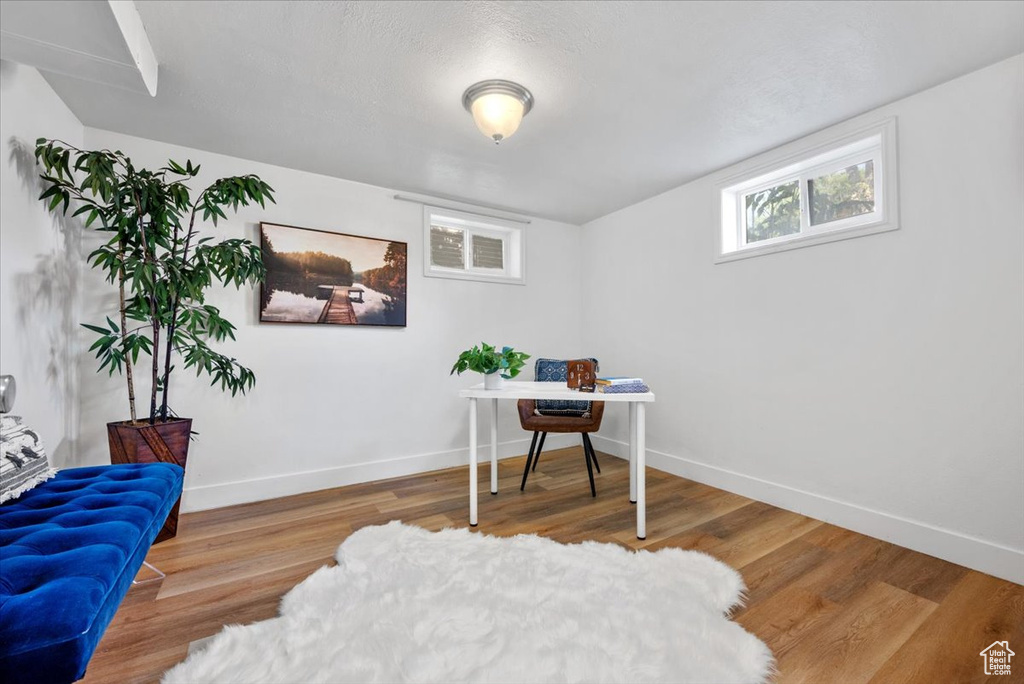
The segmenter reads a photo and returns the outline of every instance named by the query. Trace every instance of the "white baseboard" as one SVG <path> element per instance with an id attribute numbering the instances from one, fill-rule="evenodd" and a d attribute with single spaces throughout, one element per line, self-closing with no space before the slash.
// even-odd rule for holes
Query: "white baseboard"
<path id="1" fill-rule="evenodd" d="M 688 459 L 647 449 L 647 466 L 741 495 L 933 556 L 1020 584 L 1024 584 L 1024 551 L 881 511 L 705 464 Z M 624 442 L 593 434 L 595 449 L 628 460 L 628 445 Z"/>
<path id="2" fill-rule="evenodd" d="M 181 512 L 192 512 L 276 498 L 314 491 L 431 471 L 470 463 L 467 448 L 408 456 L 378 461 L 344 465 L 332 468 L 292 473 L 285 473 L 281 475 L 185 488 L 181 506 Z M 499 443 L 498 453 L 499 459 L 520 456 L 528 452 L 530 439 L 518 439 Z M 544 449 L 554 449 L 579 445 L 579 436 L 571 434 L 561 435 L 549 434 Z M 490 442 L 480 443 L 478 451 L 480 463 L 485 466 L 490 457 Z"/>

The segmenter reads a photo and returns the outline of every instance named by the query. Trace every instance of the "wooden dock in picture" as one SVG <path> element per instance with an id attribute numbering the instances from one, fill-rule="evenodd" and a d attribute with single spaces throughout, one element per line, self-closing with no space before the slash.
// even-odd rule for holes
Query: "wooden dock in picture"
<path id="1" fill-rule="evenodd" d="M 354 325 L 358 323 L 352 303 L 352 294 L 358 294 L 356 301 L 362 301 L 363 289 L 359 287 L 341 286 L 333 286 L 330 296 L 317 322 L 329 324 Z"/>

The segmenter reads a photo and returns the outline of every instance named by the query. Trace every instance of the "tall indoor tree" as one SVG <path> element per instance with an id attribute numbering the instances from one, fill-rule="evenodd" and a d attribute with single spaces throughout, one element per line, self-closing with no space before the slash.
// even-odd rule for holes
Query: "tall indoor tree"
<path id="1" fill-rule="evenodd" d="M 247 239 L 200 237 L 201 223 L 227 219 L 227 210 L 274 201 L 272 188 L 255 174 L 221 178 L 196 194 L 188 185 L 201 170 L 189 160 L 183 166 L 173 161 L 155 171 L 138 167 L 121 151 L 79 149 L 60 140 L 37 139 L 34 156 L 43 169 L 41 199 L 51 211 L 84 217 L 84 226 L 105 235 L 106 241 L 87 256 L 91 266 L 102 270 L 118 290 L 117 322 L 110 315 L 101 323 L 83 325 L 97 335 L 91 349 L 108 373 L 125 372 L 130 420 L 107 423 L 111 459 L 113 463 L 163 461 L 186 465 L 192 418 L 181 418 L 169 408 L 170 379 L 176 357 L 183 359 L 184 367 L 212 377 L 211 383 L 234 394 L 247 392 L 256 383 L 253 371 L 208 345 L 234 338 L 235 327 L 206 298 L 206 291 L 215 284 L 240 286 L 261 283 L 266 273 L 259 247 Z M 140 421 L 136 410 L 135 369 L 141 355 L 151 356 L 148 417 Z M 175 537 L 180 499 L 172 509 L 155 541 Z"/>
<path id="2" fill-rule="evenodd" d="M 169 420 L 169 383 L 175 355 L 181 356 L 185 367 L 212 377 L 212 383 L 234 394 L 251 389 L 256 379 L 252 371 L 231 358 L 210 348 L 207 342 L 234 339 L 235 328 L 216 307 L 205 302 L 205 292 L 214 284 L 241 286 L 258 284 L 266 276 L 259 247 L 246 239 L 233 238 L 220 240 L 198 236 L 202 221 L 216 223 L 241 207 L 274 201 L 272 188 L 256 175 L 221 178 L 195 195 L 187 183 L 199 175 L 200 167 L 188 161 L 183 166 L 173 161 L 155 171 L 136 167 L 123 152 L 106 150 L 85 151 L 58 140 L 37 139 L 35 155 L 42 168 L 43 191 L 40 198 L 52 210 L 84 217 L 84 225 L 108 236 L 106 242 L 88 255 L 89 264 L 104 271 L 108 281 L 117 285 L 119 296 L 117 322 L 108 316 L 102 323 L 84 325 L 98 336 L 91 349 L 110 374 L 123 371 L 126 378 L 131 424 L 137 423 L 134 367 L 141 353 L 151 356 L 148 424 Z"/>

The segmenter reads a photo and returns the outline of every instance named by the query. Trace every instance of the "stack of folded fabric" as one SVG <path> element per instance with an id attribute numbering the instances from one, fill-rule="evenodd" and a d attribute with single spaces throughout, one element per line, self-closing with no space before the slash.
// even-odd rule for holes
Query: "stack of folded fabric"
<path id="1" fill-rule="evenodd" d="M 17 416 L 3 415 L 0 419 L 0 503 L 15 499 L 39 484 L 53 477 L 58 470 L 49 466 L 46 454 L 38 434 L 24 425 L 21 418 Z"/>

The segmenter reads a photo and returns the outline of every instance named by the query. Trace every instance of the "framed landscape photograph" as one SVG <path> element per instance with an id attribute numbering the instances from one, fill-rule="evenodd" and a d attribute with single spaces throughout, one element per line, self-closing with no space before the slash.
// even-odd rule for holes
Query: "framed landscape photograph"
<path id="1" fill-rule="evenodd" d="M 260 322 L 387 326 L 406 326 L 407 243 L 269 223 L 260 223 L 262 257 L 268 274 L 261 288 Z"/>

